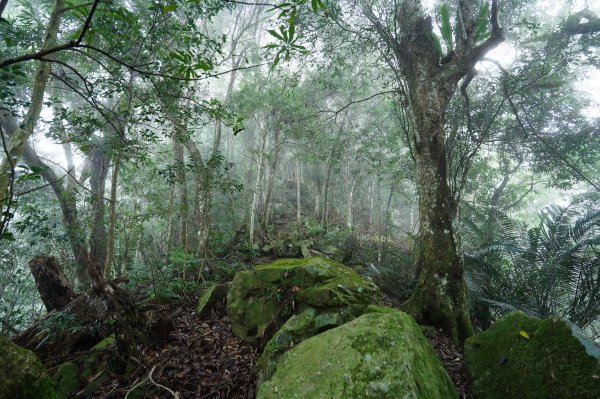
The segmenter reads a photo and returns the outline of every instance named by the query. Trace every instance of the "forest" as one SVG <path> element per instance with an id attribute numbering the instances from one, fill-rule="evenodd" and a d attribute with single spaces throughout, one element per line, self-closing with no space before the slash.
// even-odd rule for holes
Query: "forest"
<path id="1" fill-rule="evenodd" d="M 600 2 L 587 0 L 0 0 L 0 399 L 61 398 L 360 398 L 599 399 L 600 387 Z"/>

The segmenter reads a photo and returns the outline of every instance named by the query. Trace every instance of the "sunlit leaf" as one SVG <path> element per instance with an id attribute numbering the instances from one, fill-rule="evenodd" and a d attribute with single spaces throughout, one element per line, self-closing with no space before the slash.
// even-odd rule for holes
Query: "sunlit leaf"
<path id="1" fill-rule="evenodd" d="M 531 338 L 530 337 L 528 333 L 522 330 L 520 330 L 519 333 L 519 335 L 527 339 Z"/>

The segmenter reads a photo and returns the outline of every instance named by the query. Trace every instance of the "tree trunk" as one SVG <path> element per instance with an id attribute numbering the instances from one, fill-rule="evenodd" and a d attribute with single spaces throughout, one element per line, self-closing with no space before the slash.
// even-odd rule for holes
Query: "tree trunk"
<path id="1" fill-rule="evenodd" d="M 259 158 L 257 162 L 257 169 L 255 183 L 254 185 L 252 201 L 250 207 L 249 232 L 249 242 L 254 244 L 255 236 L 255 222 L 259 196 L 259 192 L 261 177 L 263 172 L 262 170 L 265 152 L 266 140 L 266 133 L 263 133 L 262 138 L 261 148 L 259 154 Z"/>
<path id="2" fill-rule="evenodd" d="M 26 145 L 23 154 L 23 159 L 29 167 L 35 167 L 40 169 L 39 173 L 50 186 L 54 192 L 62 213 L 62 219 L 76 263 L 77 267 L 76 272 L 78 283 L 83 286 L 87 286 L 90 283 L 87 275 L 88 252 L 85 242 L 85 236 L 82 225 L 79 219 L 77 210 L 75 192 L 72 184 L 67 183 L 67 190 L 63 185 L 63 179 L 60 179 L 53 170 L 40 159 L 28 143 Z M 10 136 L 16 131 L 17 127 L 13 118 L 5 112 L 4 114 L 0 115 L 0 125 L 7 136 Z"/>
<path id="3" fill-rule="evenodd" d="M 111 190 L 109 212 L 109 222 L 107 242 L 106 261 L 105 260 L 104 270 L 105 276 L 110 278 L 115 254 L 115 245 L 116 223 L 116 210 L 117 198 L 118 178 L 120 163 L 120 156 L 115 157 L 111 181 Z"/>
<path id="4" fill-rule="evenodd" d="M 184 160 L 183 145 L 173 138 L 172 143 L 174 158 L 176 165 L 175 172 L 177 199 L 177 211 L 174 217 L 175 222 L 172 227 L 173 231 L 173 245 L 181 247 L 186 253 L 188 249 L 188 195 L 186 175 Z"/>
<path id="5" fill-rule="evenodd" d="M 331 175 L 333 168 L 334 159 L 333 158 L 335 154 L 335 149 L 333 149 L 327 166 L 326 178 L 325 180 L 323 194 L 323 205 L 322 218 L 321 218 L 324 228 L 327 229 L 328 220 L 329 198 L 330 183 L 331 179 Z"/>
<path id="6" fill-rule="evenodd" d="M 11 187 L 14 176 L 14 169 L 22 155 L 41 113 L 45 91 L 51 68 L 51 63 L 47 62 L 38 61 L 31 94 L 31 103 L 25 115 L 22 123 L 16 130 L 12 136 L 7 146 L 5 156 L 0 164 L 0 212 L 5 212 L 5 208 L 10 205 L 12 197 Z M 55 45 L 62 15 L 65 5 L 65 0 L 56 0 L 54 8 L 51 14 L 45 34 L 42 49 L 46 49 Z"/>
<path id="7" fill-rule="evenodd" d="M 456 26 L 453 43 L 445 56 L 439 54 L 434 41 L 432 18 L 426 14 L 420 1 L 405 0 L 396 4 L 395 15 L 401 24 L 384 25 L 369 3 L 363 4 L 363 10 L 384 45 L 389 46 L 395 56 L 387 61 L 395 74 L 403 81 L 399 83 L 407 107 L 413 120 L 412 143 L 417 175 L 417 184 L 419 191 L 419 205 L 421 242 L 419 258 L 422 265 L 422 271 L 415 291 L 404 307 L 420 322 L 442 328 L 456 341 L 462 341 L 472 334 L 472 328 L 468 312 L 467 291 L 463 276 L 463 266 L 457 253 L 452 224 L 452 213 L 450 205 L 450 192 L 447 181 L 446 148 L 444 129 L 444 114 L 450 100 L 456 91 L 458 82 L 469 73 L 480 59 L 490 50 L 503 41 L 503 35 L 498 23 L 498 0 L 492 0 L 489 24 L 492 33 L 484 40 L 476 36 L 476 26 L 481 3 L 475 0 L 462 0 L 458 2 Z"/>
<path id="8" fill-rule="evenodd" d="M 298 159 L 296 162 L 296 219 L 299 224 L 301 221 L 301 171 L 300 162 Z"/>
<path id="9" fill-rule="evenodd" d="M 450 193 L 446 177 L 446 150 L 441 109 L 436 112 L 434 107 L 440 103 L 436 90 L 428 92 L 420 92 L 421 100 L 425 99 L 421 108 L 417 102 L 413 101 L 415 119 L 420 138 L 415 145 L 414 154 L 416 162 L 417 182 L 419 194 L 420 237 L 421 241 L 419 260 L 422 264 L 422 271 L 413 294 L 403 308 L 420 323 L 440 327 L 450 334 L 455 341 L 461 341 L 473 334 L 468 311 L 467 290 L 463 274 L 463 267 L 456 250 L 449 199 Z"/>
<path id="10" fill-rule="evenodd" d="M 353 217 L 354 219 L 353 211 L 354 195 L 356 184 L 356 178 L 352 177 L 352 180 L 348 196 L 347 211 L 347 217 L 346 226 L 351 229 L 353 228 Z"/>
<path id="11" fill-rule="evenodd" d="M 276 129 L 274 135 L 274 158 L 270 168 L 269 179 L 268 177 L 267 186 L 265 192 L 265 198 L 262 217 L 262 225 L 267 226 L 269 222 L 269 217 L 272 193 L 274 186 L 275 180 L 278 170 L 281 154 L 280 132 L 279 129 Z"/>
<path id="12" fill-rule="evenodd" d="M 28 264 L 36 283 L 36 287 L 45 306 L 48 312 L 61 309 L 74 299 L 76 296 L 61 268 L 56 258 L 52 256 L 39 256 L 30 260 Z"/>
<path id="13" fill-rule="evenodd" d="M 103 267 L 105 265 L 107 253 L 107 231 L 104 218 L 105 218 L 104 194 L 107 174 L 110 161 L 109 155 L 105 151 L 104 144 L 107 140 L 103 140 L 101 143 L 97 143 L 92 149 L 90 159 L 91 163 L 90 184 L 90 188 L 93 194 L 92 203 L 92 214 L 90 238 L 90 261 Z"/>

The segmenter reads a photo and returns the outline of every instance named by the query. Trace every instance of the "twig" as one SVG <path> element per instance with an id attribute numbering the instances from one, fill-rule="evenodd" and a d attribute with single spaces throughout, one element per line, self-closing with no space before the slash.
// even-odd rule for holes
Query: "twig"
<path id="1" fill-rule="evenodd" d="M 156 367 L 156 365 L 155 365 L 150 372 L 148 377 L 153 384 L 166 390 L 175 398 L 173 399 L 179 399 L 180 397 L 178 392 L 175 392 L 163 385 L 157 383 L 153 380 L 152 375 Z"/>

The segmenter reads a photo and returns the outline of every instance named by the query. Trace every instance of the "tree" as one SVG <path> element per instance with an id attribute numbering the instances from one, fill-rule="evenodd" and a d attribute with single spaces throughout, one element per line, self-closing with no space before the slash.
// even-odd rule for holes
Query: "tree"
<path id="1" fill-rule="evenodd" d="M 450 193 L 447 180 L 447 153 L 444 114 L 452 96 L 456 93 L 458 84 L 487 52 L 503 41 L 503 34 L 498 22 L 498 1 L 492 1 L 490 13 L 487 2 L 481 8 L 478 1 L 458 1 L 454 36 L 445 15 L 442 32 L 447 51 L 444 55 L 433 31 L 432 19 L 424 10 L 419 1 L 401 1 L 391 9 L 377 9 L 366 3 L 361 3 L 363 12 L 377 33 L 389 66 L 397 77 L 400 94 L 411 116 L 411 144 L 416 165 L 417 181 L 419 196 L 420 234 L 421 244 L 419 260 L 422 264 L 422 271 L 416 289 L 404 308 L 420 322 L 442 328 L 456 340 L 463 340 L 473 334 L 468 311 L 467 293 L 463 275 L 463 267 L 457 252 L 453 224 L 454 210 L 450 202 Z M 492 30 L 486 36 L 488 25 Z"/>

